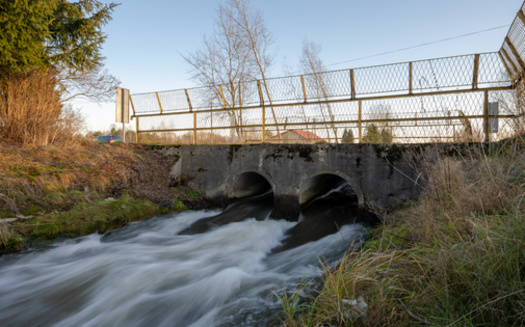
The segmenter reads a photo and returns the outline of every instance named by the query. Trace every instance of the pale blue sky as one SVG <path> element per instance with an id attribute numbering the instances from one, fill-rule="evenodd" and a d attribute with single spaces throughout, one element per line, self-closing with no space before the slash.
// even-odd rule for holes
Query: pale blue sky
<path id="1" fill-rule="evenodd" d="M 317 0 L 252 0 L 252 5 L 262 11 L 268 29 L 272 32 L 275 61 L 270 75 L 274 77 L 283 76 L 283 65 L 285 61 L 292 67 L 297 66 L 305 37 L 322 46 L 321 58 L 330 70 L 476 53 L 498 51 L 508 31 L 507 27 L 463 38 L 381 56 L 338 64 L 347 61 L 465 34 L 511 24 L 524 0 Z M 122 4 L 116 8 L 113 19 L 104 29 L 108 36 L 102 53 L 106 56 L 106 68 L 121 80 L 121 86 L 135 93 L 192 87 L 196 84 L 189 79 L 188 66 L 179 53 L 187 54 L 200 48 L 204 34 L 211 34 L 216 7 L 224 0 L 195 0 L 179 1 L 157 0 L 121 0 Z M 114 121 L 114 103 L 101 104 L 79 103 L 74 106 L 81 107 L 90 130 L 107 129 Z"/>

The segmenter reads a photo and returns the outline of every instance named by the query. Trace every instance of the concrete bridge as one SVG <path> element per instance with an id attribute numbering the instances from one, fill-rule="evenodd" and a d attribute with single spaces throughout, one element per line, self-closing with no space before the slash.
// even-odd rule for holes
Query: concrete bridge
<path id="1" fill-rule="evenodd" d="M 417 197 L 421 192 L 425 178 L 421 178 L 421 166 L 433 153 L 431 146 L 352 144 L 258 144 L 254 145 L 202 145 L 162 146 L 156 149 L 167 155 L 174 156 L 178 159 L 172 170 L 172 174 L 186 182 L 189 186 L 199 191 L 216 204 L 225 204 L 233 199 L 259 194 L 272 190 L 274 194 L 274 216 L 292 219 L 297 219 L 301 206 L 310 200 L 344 183 L 348 183 L 354 191 L 357 206 L 378 210 L 387 210 L 392 209 L 406 201 Z"/>

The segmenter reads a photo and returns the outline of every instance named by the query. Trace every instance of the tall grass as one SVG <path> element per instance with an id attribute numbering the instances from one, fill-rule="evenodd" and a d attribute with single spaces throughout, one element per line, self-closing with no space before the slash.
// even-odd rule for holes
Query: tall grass
<path id="1" fill-rule="evenodd" d="M 49 137 L 53 131 L 57 120 L 60 115 L 62 107 L 56 74 L 51 71 L 45 72 L 37 69 L 33 69 L 25 73 L 9 74 L 2 77 L 0 93 L 0 117 L 2 117 L 2 123 L 0 127 L 0 136 L 7 139 L 27 145 L 44 145 L 48 143 Z"/>
<path id="2" fill-rule="evenodd" d="M 408 208 L 389 215 L 381 227 L 373 232 L 361 251 L 348 253 L 336 268 L 325 267 L 324 287 L 321 293 L 311 299 L 315 306 L 309 313 L 287 318 L 283 324 L 287 326 L 525 326 L 525 153 L 522 139 L 518 139 L 512 143 L 502 144 L 491 149 L 482 148 L 459 151 L 456 157 L 444 157 L 430 167 L 428 186 L 421 199 Z M 367 304 L 366 310 L 358 310 L 351 300 L 361 299 Z"/>

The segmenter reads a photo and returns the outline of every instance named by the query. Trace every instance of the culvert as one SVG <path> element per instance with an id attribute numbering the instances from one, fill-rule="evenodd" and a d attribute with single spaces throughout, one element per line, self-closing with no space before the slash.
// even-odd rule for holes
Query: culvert
<path id="1" fill-rule="evenodd" d="M 362 209 L 364 205 L 364 199 L 361 190 L 351 182 L 347 176 L 341 176 L 340 174 L 328 173 L 322 173 L 309 178 L 304 179 L 301 183 L 300 187 L 299 202 L 301 208 L 304 208 L 317 198 L 324 196 L 335 190 L 343 189 L 345 194 L 349 201 L 355 202 L 355 206 Z"/>
<path id="2" fill-rule="evenodd" d="M 258 173 L 254 172 L 244 172 L 236 177 L 232 186 L 231 197 L 239 199 L 249 197 L 260 195 L 267 193 L 272 191 L 273 189 L 269 181 L 265 177 Z"/>

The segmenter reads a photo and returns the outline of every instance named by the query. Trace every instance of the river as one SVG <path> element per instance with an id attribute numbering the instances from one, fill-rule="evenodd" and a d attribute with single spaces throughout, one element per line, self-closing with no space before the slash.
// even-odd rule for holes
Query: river
<path id="1" fill-rule="evenodd" d="M 50 248 L 0 257 L 0 326 L 215 326 L 266 326 L 280 310 L 279 301 L 272 291 L 283 294 L 284 284 L 290 293 L 297 282 L 319 279 L 322 273 L 319 260 L 335 265 L 349 247 L 362 239 L 368 230 L 365 226 L 358 224 L 344 225 L 339 232 L 283 252 L 271 253 L 272 249 L 279 246 L 285 237 L 285 232 L 297 224 L 289 221 L 268 219 L 264 220 L 249 219 L 218 227 L 201 234 L 189 235 L 177 234 L 199 219 L 216 215 L 220 211 L 190 211 L 171 214 L 132 224 L 105 235 L 96 234 L 55 243 Z"/>

